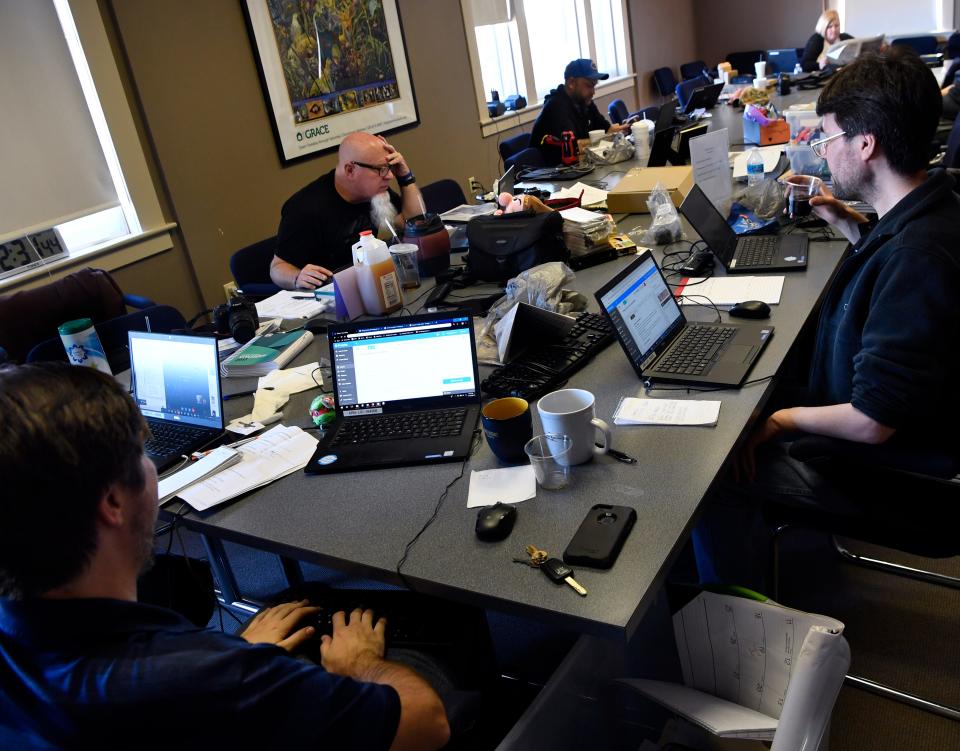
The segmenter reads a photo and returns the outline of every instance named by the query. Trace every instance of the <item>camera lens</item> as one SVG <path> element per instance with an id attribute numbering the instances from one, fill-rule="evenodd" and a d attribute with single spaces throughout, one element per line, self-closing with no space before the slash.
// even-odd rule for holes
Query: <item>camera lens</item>
<path id="1" fill-rule="evenodd" d="M 237 307 L 232 310 L 229 318 L 231 335 L 238 343 L 243 344 L 251 340 L 255 335 L 258 324 L 250 310 L 245 307 Z"/>

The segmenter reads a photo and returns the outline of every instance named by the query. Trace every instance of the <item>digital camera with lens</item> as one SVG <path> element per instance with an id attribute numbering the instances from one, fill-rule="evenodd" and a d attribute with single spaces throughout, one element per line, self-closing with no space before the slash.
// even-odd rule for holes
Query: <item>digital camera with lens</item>
<path id="1" fill-rule="evenodd" d="M 229 333 L 238 343 L 243 344 L 251 340 L 255 335 L 260 322 L 255 304 L 242 295 L 236 295 L 227 302 L 219 305 L 214 308 L 212 313 L 213 323 L 217 331 L 224 334 Z"/>

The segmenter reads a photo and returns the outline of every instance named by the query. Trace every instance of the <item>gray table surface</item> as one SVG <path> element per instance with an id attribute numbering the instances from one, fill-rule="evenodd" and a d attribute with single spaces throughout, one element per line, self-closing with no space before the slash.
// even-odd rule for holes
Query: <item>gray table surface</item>
<path id="1" fill-rule="evenodd" d="M 604 456 L 574 468 L 571 486 L 557 492 L 538 489 L 536 498 L 520 504 L 513 534 L 501 543 L 481 543 L 473 533 L 476 511 L 466 507 L 470 471 L 500 466 L 482 439 L 460 480 L 452 484 L 435 520 L 411 550 L 402 571 L 407 582 L 418 591 L 536 619 L 573 630 L 609 638 L 630 638 L 695 524 L 699 506 L 727 460 L 743 440 L 774 386 L 771 380 L 715 393 L 660 392 L 654 396 L 722 400 L 719 423 L 713 428 L 613 426 L 613 446 L 640 460 L 631 466 Z M 298 473 L 203 514 L 188 511 L 181 523 L 196 531 L 344 571 L 351 574 L 400 584 L 395 568 L 407 544 L 430 517 L 444 489 L 461 473 L 461 463 L 317 476 Z M 553 585 L 542 573 L 512 562 L 529 542 L 559 557 L 592 504 L 607 503 L 634 507 L 639 517 L 614 567 L 607 571 L 578 568 L 576 578 L 590 593 L 581 598 L 570 587 Z M 749 376 L 750 380 L 776 375 L 801 328 L 808 322 L 846 244 L 842 241 L 812 243 L 808 270 L 786 275 L 781 304 L 773 307 L 774 335 Z M 589 389 L 596 395 L 596 414 L 612 424 L 612 415 L 621 397 L 642 395 L 642 387 L 618 344 L 614 343 L 571 379 L 567 386 Z M 592 292 L 630 261 L 628 257 L 576 273 L 575 287 L 590 298 L 590 310 L 597 310 Z M 310 426 L 307 407 L 316 390 L 294 396 L 284 411 L 285 424 Z M 298 358 L 297 363 L 327 357 L 325 338 L 318 339 Z M 252 396 L 227 402 L 227 416 L 245 414 L 252 404 Z M 684 307 L 689 319 L 710 320 L 716 314 L 710 309 Z M 647 216 L 630 215 L 620 223 L 624 231 L 650 220 Z M 533 405 L 535 433 L 540 421 Z M 230 383 L 229 391 L 240 391 L 240 384 Z M 687 237 L 697 237 L 685 222 Z"/>

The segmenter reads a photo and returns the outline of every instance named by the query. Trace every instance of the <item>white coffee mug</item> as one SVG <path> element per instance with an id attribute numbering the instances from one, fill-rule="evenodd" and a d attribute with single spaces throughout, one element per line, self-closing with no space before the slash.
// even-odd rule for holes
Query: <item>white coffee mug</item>
<path id="1" fill-rule="evenodd" d="M 611 429 L 607 423 L 595 417 L 594 407 L 595 399 L 594 395 L 588 391 L 580 389 L 564 389 L 547 394 L 540 399 L 537 406 L 544 433 L 562 433 L 570 437 L 572 441 L 568 462 L 572 465 L 581 464 L 590 460 L 594 455 L 607 453 L 612 441 Z M 597 433 L 603 433 L 603 446 L 596 446 Z"/>

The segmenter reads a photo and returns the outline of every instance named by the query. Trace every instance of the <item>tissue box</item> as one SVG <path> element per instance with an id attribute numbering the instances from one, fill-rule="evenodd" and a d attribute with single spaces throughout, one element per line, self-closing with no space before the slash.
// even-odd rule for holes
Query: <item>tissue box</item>
<path id="1" fill-rule="evenodd" d="M 607 195 L 607 208 L 610 213 L 649 213 L 647 201 L 651 192 L 658 183 L 662 183 L 669 192 L 675 206 L 679 206 L 694 184 L 693 170 L 689 165 L 678 167 L 632 168 Z"/>
<path id="2" fill-rule="evenodd" d="M 773 121 L 768 125 L 762 126 L 754 121 L 743 117 L 743 139 L 744 143 L 763 145 L 782 144 L 788 143 L 790 136 L 790 129 L 786 120 L 782 119 Z"/>

